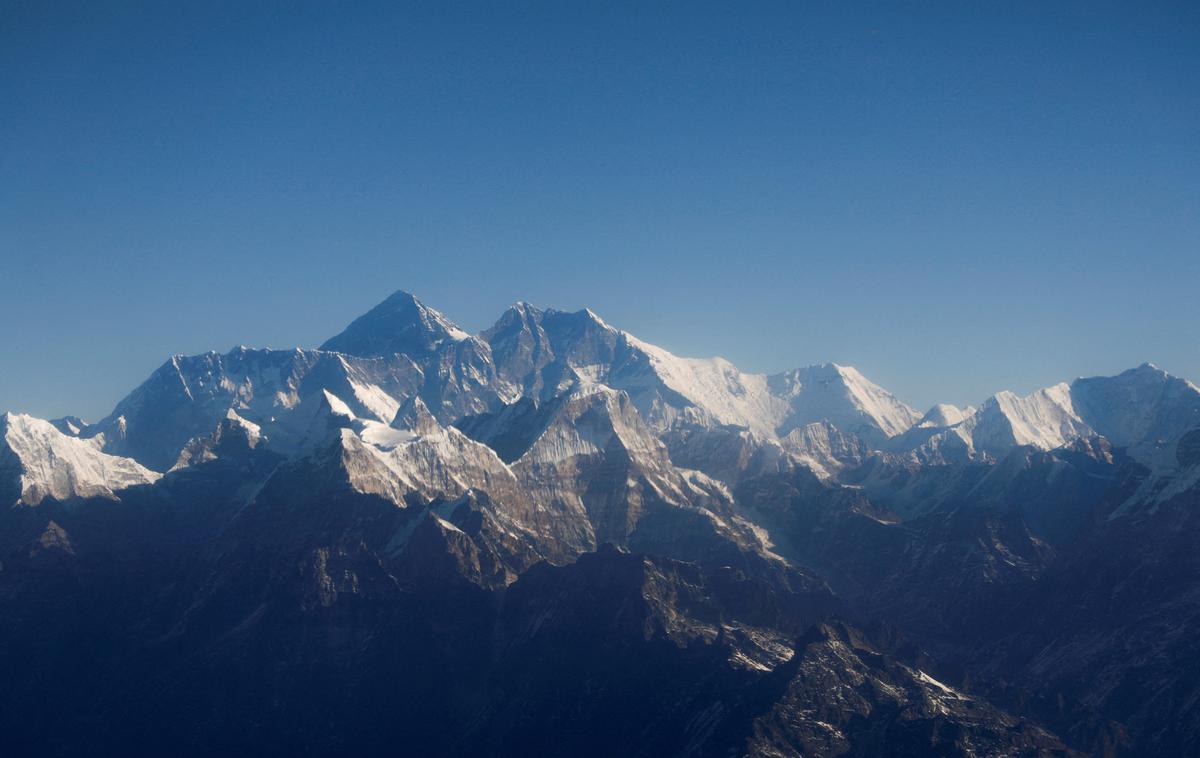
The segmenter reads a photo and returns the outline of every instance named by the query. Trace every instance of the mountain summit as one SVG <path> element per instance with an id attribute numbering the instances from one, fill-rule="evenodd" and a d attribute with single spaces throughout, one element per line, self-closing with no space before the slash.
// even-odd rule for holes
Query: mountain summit
<path id="1" fill-rule="evenodd" d="M 415 358 L 423 358 L 429 356 L 445 343 L 466 340 L 469 335 L 439 312 L 425 305 L 408 292 L 398 290 L 378 305 L 354 321 L 342 332 L 323 343 L 319 349 L 364 357 L 389 355 L 403 353 Z"/>

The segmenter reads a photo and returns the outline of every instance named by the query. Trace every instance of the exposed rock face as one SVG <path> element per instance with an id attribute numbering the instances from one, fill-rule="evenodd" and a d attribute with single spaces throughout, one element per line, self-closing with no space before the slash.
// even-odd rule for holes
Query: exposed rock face
<path id="1" fill-rule="evenodd" d="M 799 639 L 794 657 L 773 674 L 786 688 L 769 710 L 756 718 L 744 754 L 755 756 L 866 755 L 1063 755 L 1069 752 L 1063 742 L 1044 730 L 1000 710 L 982 700 L 945 684 L 911 662 L 906 666 L 861 630 L 839 624 L 821 624 Z"/>
<path id="2" fill-rule="evenodd" d="M 1200 428 L 1184 434 L 1176 444 L 1176 460 L 1181 468 L 1188 468 L 1197 466 L 1200 462 Z"/>
<path id="3" fill-rule="evenodd" d="M 13 754 L 311 754 L 811 756 L 861 755 L 1188 755 L 1200 752 L 1200 563 L 1200 389 L 1147 364 L 1114 377 L 1075 380 L 1021 397 L 1002 392 L 971 409 L 940 405 L 922 416 L 850 367 L 823 364 L 770 376 L 743 373 L 724 359 L 683 359 L 611 326 L 591 311 L 544 311 L 519 302 L 478 337 L 401 291 L 315 350 L 237 350 L 171 359 L 97 424 L 6 414 L 0 424 L 0 731 Z"/>

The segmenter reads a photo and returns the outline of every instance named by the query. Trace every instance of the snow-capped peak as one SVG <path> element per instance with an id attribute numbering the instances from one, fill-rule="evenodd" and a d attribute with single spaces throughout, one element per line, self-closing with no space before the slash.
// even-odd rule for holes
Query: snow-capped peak
<path id="1" fill-rule="evenodd" d="M 1118 447 L 1126 448 L 1134 457 L 1154 467 L 1172 467 L 1176 464 L 1173 445 L 1185 434 L 1200 427 L 1200 388 L 1186 380 L 1172 375 L 1148 362 L 1115 376 L 1076 379 L 1070 386 L 1074 408 L 1088 424 Z"/>
<path id="2" fill-rule="evenodd" d="M 789 402 L 790 413 L 781 423 L 780 433 L 785 434 L 793 428 L 824 420 L 830 421 L 842 431 L 858 435 L 871 442 L 877 442 L 903 433 L 919 420 L 921 415 L 886 390 L 870 381 L 855 368 L 827 362 L 768 377 L 771 389 Z"/>
<path id="3" fill-rule="evenodd" d="M 1010 391 L 1001 391 L 984 401 L 976 412 L 955 427 L 956 433 L 971 443 L 976 451 L 999 458 L 1015 446 L 1028 445 L 1045 450 L 1056 448 L 1078 438 L 1091 435 L 1095 431 L 1075 413 L 1069 386 L 1064 383 L 1041 389 L 1026 396 L 1019 396 Z"/>
<path id="4" fill-rule="evenodd" d="M 953 426 L 960 423 L 975 413 L 976 408 L 969 406 L 963 410 L 951 404 L 940 403 L 934 405 L 921 419 L 916 425 L 919 428 L 941 428 Z"/>
<path id="5" fill-rule="evenodd" d="M 403 353 L 415 358 L 424 358 L 446 342 L 461 342 L 470 338 L 469 334 L 439 312 L 425 305 L 411 294 L 400 290 L 351 323 L 344 331 L 324 343 L 320 349 L 360 356 L 380 356 Z"/>

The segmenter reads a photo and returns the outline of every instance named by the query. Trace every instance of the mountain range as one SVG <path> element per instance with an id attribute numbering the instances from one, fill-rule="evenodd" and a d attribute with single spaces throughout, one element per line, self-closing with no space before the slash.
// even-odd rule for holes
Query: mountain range
<path id="1" fill-rule="evenodd" d="M 771 375 L 745 373 L 726 360 L 682 358 L 611 326 L 592 311 L 565 312 L 516 303 L 476 336 L 407 293 L 398 291 L 315 349 L 249 349 L 170 358 L 100 421 L 0 416 L 0 611 L 0 730 L 14 754 L 277 754 L 823 756 L 930 755 L 1200 755 L 1200 389 L 1147 363 L 1112 377 L 1079 378 L 1022 397 L 1004 391 L 965 409 L 940 403 L 922 414 L 851 367 L 825 363 Z"/>

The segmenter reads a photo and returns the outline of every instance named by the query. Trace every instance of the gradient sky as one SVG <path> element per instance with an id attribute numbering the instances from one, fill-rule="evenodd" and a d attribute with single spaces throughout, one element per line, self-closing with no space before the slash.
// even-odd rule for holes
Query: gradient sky
<path id="1" fill-rule="evenodd" d="M 747 370 L 772 371 L 828 360 L 851 364 L 913 405 L 976 402 L 1001 388 L 1023 392 L 1080 375 L 1112 373 L 1145 361 L 1200 381 L 1200 4 L 1196 3 L 618 3 L 160 3 L 0 2 L 0 409 L 99 418 L 168 356 L 236 346 L 315 346 L 396 288 L 408 289 L 470 330 L 485 328 L 513 300 L 574 310 L 587 305 L 612 323 L 682 355 L 723 355 Z"/>

